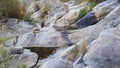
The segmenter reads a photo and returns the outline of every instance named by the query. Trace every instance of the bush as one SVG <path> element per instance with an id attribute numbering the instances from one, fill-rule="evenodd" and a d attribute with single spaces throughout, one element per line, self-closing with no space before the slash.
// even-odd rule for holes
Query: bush
<path id="1" fill-rule="evenodd" d="M 2 12 L 3 12 L 7 13 L 9 18 L 15 18 L 22 19 L 31 23 L 34 24 L 33 21 L 35 21 L 31 18 L 30 18 L 29 14 L 26 14 L 26 4 L 23 0 L 23 2 L 21 5 L 20 2 L 17 0 L 0 0 L 1 3 L 3 8 Z M 38 8 L 37 7 L 37 9 L 38 9 Z"/>
<path id="2" fill-rule="evenodd" d="M 47 2 L 44 7 L 42 12 L 41 13 L 40 17 L 41 21 L 41 26 L 43 27 L 44 26 L 44 22 L 49 10 L 48 4 L 49 5 Z"/>

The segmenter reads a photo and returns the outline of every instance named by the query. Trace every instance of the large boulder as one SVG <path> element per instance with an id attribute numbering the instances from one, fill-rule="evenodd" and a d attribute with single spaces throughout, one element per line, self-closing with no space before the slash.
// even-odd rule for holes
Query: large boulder
<path id="1" fill-rule="evenodd" d="M 82 18 L 78 20 L 78 21 L 71 25 L 71 27 L 72 29 L 77 28 L 77 29 L 84 28 L 88 26 L 96 24 L 99 20 L 95 14 L 94 12 L 90 12 L 88 13 Z"/>
<path id="2" fill-rule="evenodd" d="M 57 31 L 52 27 L 46 27 L 42 28 L 39 32 L 40 33 L 36 33 L 36 35 L 34 41 L 32 45 L 34 46 L 47 47 L 55 47 L 68 46 L 73 44 L 72 41 L 70 41 L 68 37 L 68 33 L 66 32 L 61 32 Z"/>
<path id="3" fill-rule="evenodd" d="M 94 68 L 119 68 L 120 66 L 120 52 L 119 54 L 120 48 L 119 50 L 120 46 L 119 47 L 120 43 L 120 29 L 118 28 L 114 28 L 106 30 L 101 33 L 100 34 L 98 38 L 90 44 L 90 46 L 87 52 L 84 57 L 84 61 L 89 67 L 89 65 L 93 67 Z"/>
<path id="4" fill-rule="evenodd" d="M 31 52 L 28 50 L 23 50 L 25 51 L 21 54 L 13 54 L 13 56 L 9 63 L 9 68 L 15 68 L 19 66 L 20 67 L 22 67 L 22 65 L 26 65 L 27 68 L 29 68 L 33 66 L 37 63 L 38 57 L 39 56 L 35 53 Z"/>

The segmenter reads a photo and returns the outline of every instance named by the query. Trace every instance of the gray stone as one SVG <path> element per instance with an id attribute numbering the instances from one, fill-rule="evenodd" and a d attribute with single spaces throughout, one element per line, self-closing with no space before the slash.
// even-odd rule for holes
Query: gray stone
<path id="1" fill-rule="evenodd" d="M 68 37 L 68 33 L 66 32 L 60 32 L 56 31 L 53 27 L 46 27 L 42 28 L 39 32 L 40 33 L 37 33 L 34 41 L 32 45 L 34 46 L 47 47 L 55 47 L 68 46 L 73 44 L 72 41 L 70 41 Z"/>
<path id="2" fill-rule="evenodd" d="M 51 25 L 54 27 L 58 30 L 65 30 L 71 27 L 69 26 L 74 23 L 75 23 L 75 22 L 77 19 L 79 15 L 80 11 L 86 7 L 87 7 L 86 11 L 87 11 L 91 8 L 89 8 L 90 6 L 89 2 L 83 2 L 82 4 L 75 6 L 72 7 L 65 15 L 60 18 L 56 20 L 55 24 Z"/>
<path id="3" fill-rule="evenodd" d="M 25 33 L 25 34 L 19 36 L 17 41 L 16 46 L 24 46 L 22 47 L 30 46 L 30 45 L 32 42 L 34 38 L 34 33 L 30 32 L 29 33 Z"/>
<path id="4" fill-rule="evenodd" d="M 31 31 L 34 26 L 30 24 L 29 23 L 29 22 L 22 21 L 14 18 L 10 19 L 9 19 L 6 25 L 6 30 L 8 30 L 13 33 L 21 34 L 26 33 Z"/>
<path id="5" fill-rule="evenodd" d="M 56 23 L 55 22 L 55 21 L 60 18 L 67 13 L 68 9 L 68 6 L 64 4 L 60 3 L 52 3 L 51 5 L 50 3 L 50 8 L 49 6 L 50 10 L 47 17 L 45 21 L 45 26 L 51 26 Z"/>
<path id="6" fill-rule="evenodd" d="M 16 35 L 10 32 L 0 31 L 0 44 L 3 44 L 6 46 L 10 47 L 14 46 L 14 45 L 16 41 Z M 6 44 L 4 44 L 4 43 L 5 43 Z"/>
<path id="7" fill-rule="evenodd" d="M 31 52 L 28 50 L 23 50 L 25 51 L 21 54 L 14 54 L 12 58 L 9 63 L 9 68 L 16 68 L 18 66 L 26 65 L 27 68 L 29 68 L 35 65 L 38 59 L 38 55 L 35 53 Z"/>
<path id="8" fill-rule="evenodd" d="M 101 33 L 100 34 L 98 38 L 90 44 L 90 46 L 87 52 L 84 57 L 84 62 L 88 65 L 92 66 L 94 68 L 119 68 L 120 66 L 120 55 L 119 50 L 120 52 L 120 45 L 119 47 L 120 43 L 120 29 L 118 28 L 114 28 L 106 30 Z"/>
<path id="9" fill-rule="evenodd" d="M 97 5 L 93 8 L 93 12 L 94 11 L 100 15 L 105 14 L 103 13 L 107 13 L 111 11 L 118 6 L 120 6 L 120 3 L 118 3 L 118 0 L 107 0 Z"/>
<path id="10" fill-rule="evenodd" d="M 39 68 L 73 68 L 71 63 L 67 61 L 60 59 L 53 59 L 49 60 L 42 66 Z"/>
<path id="11" fill-rule="evenodd" d="M 72 30 L 74 28 L 81 29 L 79 28 L 84 28 L 88 26 L 96 24 L 99 20 L 97 20 L 97 17 L 96 17 L 94 12 L 90 12 L 88 13 L 82 18 L 78 20 L 78 21 L 71 25 Z"/>

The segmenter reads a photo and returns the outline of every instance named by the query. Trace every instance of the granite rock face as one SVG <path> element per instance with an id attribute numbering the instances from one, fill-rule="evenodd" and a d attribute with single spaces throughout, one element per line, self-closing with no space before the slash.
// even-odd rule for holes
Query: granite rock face
<path id="1" fill-rule="evenodd" d="M 120 45 L 119 47 L 120 43 L 120 29 L 118 28 L 114 28 L 106 30 L 101 33 L 100 34 L 98 38 L 94 41 L 91 43 L 90 47 L 85 55 L 84 60 L 87 65 L 93 66 L 93 68 L 119 68 L 120 66 L 120 58 L 119 60 L 120 56 L 119 51 Z"/>

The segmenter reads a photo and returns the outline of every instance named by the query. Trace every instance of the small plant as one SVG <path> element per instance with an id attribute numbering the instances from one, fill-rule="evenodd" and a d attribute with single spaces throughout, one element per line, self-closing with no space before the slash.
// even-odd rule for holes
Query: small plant
<path id="1" fill-rule="evenodd" d="M 82 9 L 81 9 L 79 14 L 78 19 L 82 18 L 87 12 L 86 8 L 87 10 L 87 7 L 86 7 Z"/>
<path id="2" fill-rule="evenodd" d="M 3 46 L 0 46 L 0 68 L 9 68 L 8 62 L 11 60 L 12 56 L 9 51 L 9 49 L 6 49 L 5 46 L 1 45 Z"/>
<path id="3" fill-rule="evenodd" d="M 44 9 L 43 7 L 43 11 L 42 11 L 40 16 L 41 20 L 41 26 L 43 27 L 44 26 L 44 22 L 49 10 L 48 3 L 46 3 Z"/>
<path id="4" fill-rule="evenodd" d="M 95 2 L 90 2 L 91 6 L 90 4 L 90 10 L 92 10 L 92 8 L 93 8 L 98 4 Z"/>
<path id="5" fill-rule="evenodd" d="M 75 61 L 80 55 L 83 56 L 87 50 L 87 44 L 85 32 L 83 32 L 82 35 L 82 44 L 80 46 L 76 44 L 75 44 L 73 49 L 69 52 L 68 51 L 67 57 L 66 55 L 67 60 L 71 61 Z"/>
<path id="6" fill-rule="evenodd" d="M 23 20 L 28 22 L 29 24 L 34 25 L 36 22 L 37 21 L 32 18 L 29 17 L 31 16 L 26 15 L 28 16 L 24 16 L 23 19 Z"/>
<path id="7" fill-rule="evenodd" d="M 77 20 L 81 18 L 86 15 L 86 13 L 91 10 L 92 10 L 93 7 L 97 5 L 95 2 L 90 2 L 90 9 L 89 10 L 87 9 L 89 8 L 85 7 L 82 9 L 81 9 L 78 17 Z"/>
<path id="8" fill-rule="evenodd" d="M 38 4 L 36 1 L 35 5 L 35 9 L 36 11 L 40 10 L 39 2 Z"/>
<path id="9" fill-rule="evenodd" d="M 6 33 L 5 32 L 4 37 L 3 35 L 0 39 L 0 44 L 4 46 L 5 46 L 5 42 L 11 39 L 16 37 L 17 36 L 13 36 L 7 37 Z"/>
<path id="10" fill-rule="evenodd" d="M 107 16 L 109 12 L 107 12 L 103 14 L 99 17 L 102 19 L 105 18 L 106 14 Z"/>
<path id="11" fill-rule="evenodd" d="M 18 68 L 26 68 L 28 67 L 24 64 L 20 66 L 15 67 Z"/>

